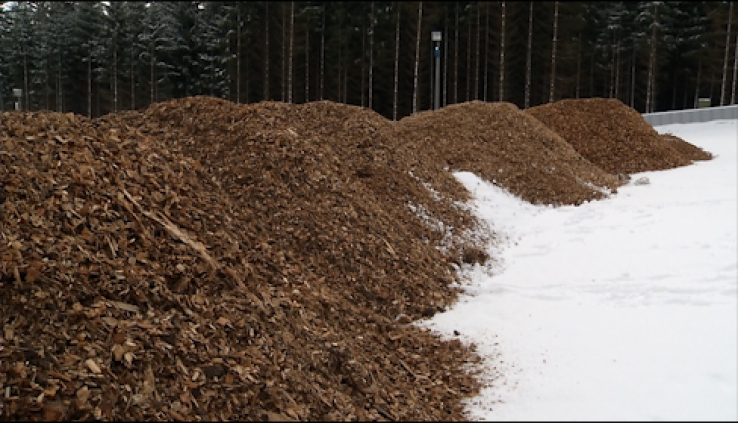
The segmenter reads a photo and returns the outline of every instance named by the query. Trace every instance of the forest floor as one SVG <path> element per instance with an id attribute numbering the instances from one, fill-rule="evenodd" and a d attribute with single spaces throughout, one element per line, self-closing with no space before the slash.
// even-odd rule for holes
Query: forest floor
<path id="1" fill-rule="evenodd" d="M 93 118 L 52 112 L 7 112 L 0 114 L 1 301 L 3 326 L 0 374 L 3 419 L 38 420 L 86 419 L 133 420 L 465 420 L 463 401 L 481 390 L 476 347 L 445 339 L 411 323 L 445 310 L 458 299 L 459 265 L 496 260 L 485 252 L 497 236 L 464 205 L 471 195 L 451 172 L 470 171 L 533 204 L 574 205 L 607 197 L 636 172 L 671 168 L 710 158 L 709 154 L 675 136 L 659 135 L 639 114 L 615 99 L 566 100 L 523 112 L 510 103 L 467 102 L 391 122 L 370 110 L 326 101 L 295 105 L 275 102 L 241 105 L 209 97 L 192 97 L 154 104 L 146 109 Z"/>

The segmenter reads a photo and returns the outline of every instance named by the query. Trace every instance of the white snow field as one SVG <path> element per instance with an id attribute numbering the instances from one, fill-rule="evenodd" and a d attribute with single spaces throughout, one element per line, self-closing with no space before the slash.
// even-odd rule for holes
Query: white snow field
<path id="1" fill-rule="evenodd" d="M 502 259 L 484 269 L 478 265 L 461 270 L 467 278 L 467 293 L 449 310 L 419 324 L 448 337 L 475 344 L 485 360 L 486 389 L 466 403 L 471 420 L 738 420 L 738 242 L 737 238 L 738 212 L 738 128 L 736 119 L 703 123 L 677 124 L 655 127 L 661 133 L 670 132 L 716 155 L 715 159 L 680 168 L 632 175 L 631 182 L 608 199 L 558 208 L 531 205 L 465 171 L 455 174 L 473 194 L 472 209 L 508 240 L 489 248 L 491 256 Z M 649 178 L 649 185 L 634 185 L 641 176 Z"/>

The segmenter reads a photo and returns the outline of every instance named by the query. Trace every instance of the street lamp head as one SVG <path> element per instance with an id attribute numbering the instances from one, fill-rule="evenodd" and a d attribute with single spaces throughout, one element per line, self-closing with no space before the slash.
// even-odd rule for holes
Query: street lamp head
<path id="1" fill-rule="evenodd" d="M 432 31 L 431 34 L 431 40 L 434 42 L 440 42 L 442 39 L 442 32 L 440 31 Z"/>

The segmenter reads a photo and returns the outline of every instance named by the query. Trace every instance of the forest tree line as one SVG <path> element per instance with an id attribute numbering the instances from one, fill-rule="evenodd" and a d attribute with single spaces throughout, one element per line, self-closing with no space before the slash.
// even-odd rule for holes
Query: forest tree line
<path id="1" fill-rule="evenodd" d="M 272 100 L 294 103 L 327 100 L 368 107 L 392 120 L 433 107 L 433 31 L 441 31 L 441 106 L 475 100 L 512 102 L 522 109 L 565 98 L 614 97 L 641 112 L 695 108 L 699 98 L 710 98 L 712 106 L 735 104 L 738 61 L 738 11 L 732 2 L 538 2 L 220 2 L 71 2 L 43 1 L 39 2 L 5 2 L 0 10 L 0 109 L 14 109 L 13 89 L 23 89 L 19 107 L 25 110 L 47 110 L 78 113 L 92 117 L 123 110 L 144 108 L 153 102 L 196 95 L 209 95 L 244 104 Z"/>

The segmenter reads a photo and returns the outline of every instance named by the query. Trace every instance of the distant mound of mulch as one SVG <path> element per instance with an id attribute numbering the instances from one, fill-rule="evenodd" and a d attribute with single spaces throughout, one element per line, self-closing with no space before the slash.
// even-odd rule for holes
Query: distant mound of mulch
<path id="1" fill-rule="evenodd" d="M 683 155 L 673 144 L 662 138 L 654 128 L 635 110 L 616 99 L 590 98 L 592 99 L 567 99 L 530 108 L 525 111 L 546 125 L 571 144 L 580 154 L 599 167 L 612 174 L 629 174 L 648 171 L 669 169 L 690 164 L 691 160 Z"/>
<path id="2" fill-rule="evenodd" d="M 404 118 L 395 124 L 399 142 L 403 143 L 415 156 L 417 174 L 425 179 L 436 180 L 439 169 L 455 171 L 460 170 L 473 172 L 488 181 L 496 184 L 532 203 L 557 205 L 574 204 L 602 198 L 621 184 L 614 176 L 608 174 L 575 151 L 565 140 L 533 117 L 523 112 L 511 103 L 503 102 L 491 103 L 473 101 L 445 107 L 436 111 L 428 111 Z"/>
<path id="3" fill-rule="evenodd" d="M 662 138 L 671 143 L 671 146 L 681 153 L 685 157 L 694 161 L 701 161 L 710 160 L 714 157 L 712 154 L 694 145 L 671 133 L 667 133 L 663 134 L 660 134 Z"/>
<path id="4" fill-rule="evenodd" d="M 204 96 L 155 104 L 141 112 L 132 111 L 92 120 L 72 114 L 11 112 L 0 115 L 0 139 L 2 143 L 0 214 L 0 285 L 3 329 L 0 374 L 4 418 L 19 420 L 354 420 L 462 420 L 462 400 L 477 392 L 478 383 L 467 367 L 478 357 L 457 341 L 443 341 L 428 331 L 404 323 L 438 312 L 455 300 L 455 254 L 437 247 L 449 236 L 444 227 L 430 225 L 416 214 L 419 208 L 462 229 L 474 219 L 439 199 L 405 168 L 398 148 L 381 134 L 392 134 L 392 126 L 370 112 L 328 103 L 299 106 L 271 103 L 242 106 Z"/>

